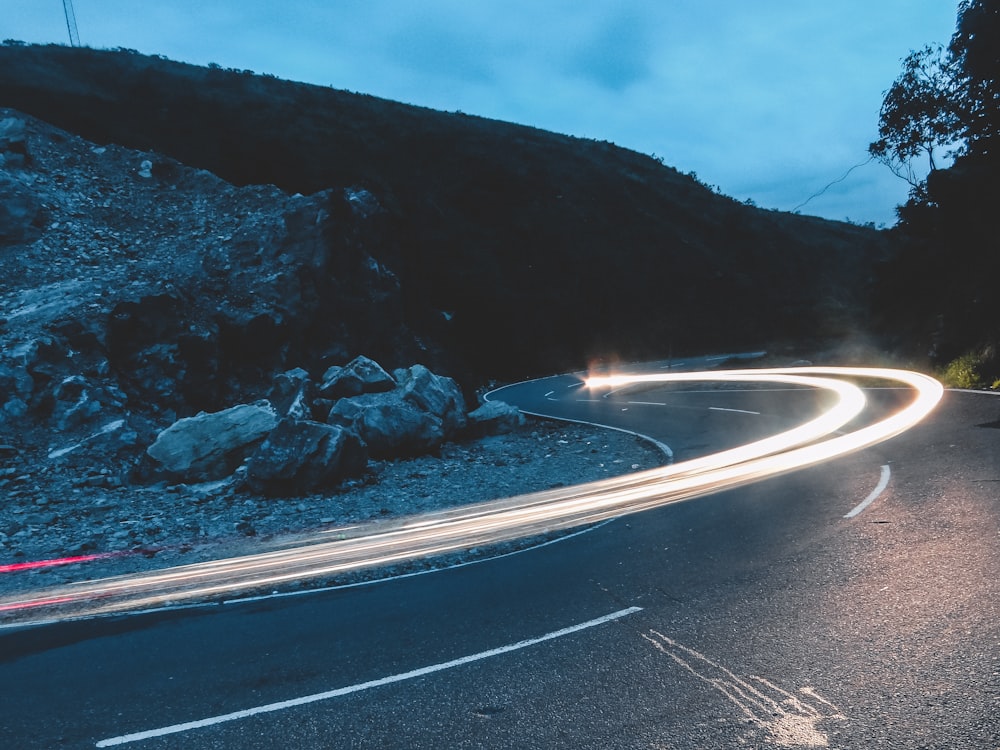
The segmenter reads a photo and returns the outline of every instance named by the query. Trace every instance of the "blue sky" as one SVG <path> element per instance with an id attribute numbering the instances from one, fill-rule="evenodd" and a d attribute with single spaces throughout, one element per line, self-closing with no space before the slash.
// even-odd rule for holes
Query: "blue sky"
<path id="1" fill-rule="evenodd" d="M 195 64 L 214 63 L 450 111 L 459 111 L 602 140 L 655 156 L 740 200 L 751 199 L 760 206 L 838 219 L 893 225 L 895 206 L 906 199 L 907 185 L 875 162 L 858 168 L 814 199 L 809 198 L 867 159 L 866 145 L 875 138 L 882 95 L 899 72 L 901 60 L 911 50 L 932 42 L 947 42 L 954 28 L 957 2 L 925 0 L 451 0 L 157 0 L 73 0 L 82 43 L 97 48 L 125 47 Z M 69 41 L 60 0 L 0 0 L 0 37 L 42 43 Z"/>

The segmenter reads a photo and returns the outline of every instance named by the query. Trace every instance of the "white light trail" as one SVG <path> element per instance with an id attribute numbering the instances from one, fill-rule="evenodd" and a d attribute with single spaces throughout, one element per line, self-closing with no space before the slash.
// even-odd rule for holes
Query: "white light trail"
<path id="1" fill-rule="evenodd" d="M 804 368 L 608 376 L 587 379 L 589 389 L 618 388 L 640 384 L 702 381 L 772 383 L 822 389 L 835 395 L 835 404 L 816 418 L 785 432 L 732 449 L 659 468 L 574 486 L 543 491 L 385 522 L 374 522 L 339 529 L 336 540 L 319 531 L 296 547 L 154 571 L 54 587 L 0 599 L 0 626 L 80 618 L 131 610 L 145 610 L 296 581 L 329 576 L 363 568 L 372 568 L 589 524 L 713 493 L 829 460 L 892 438 L 922 420 L 940 400 L 943 386 L 928 376 L 906 371 L 876 368 Z M 842 378 L 876 379 L 901 383 L 912 388 L 916 396 L 906 407 L 879 421 L 845 434 L 829 437 L 863 412 L 867 401 L 859 387 Z"/>

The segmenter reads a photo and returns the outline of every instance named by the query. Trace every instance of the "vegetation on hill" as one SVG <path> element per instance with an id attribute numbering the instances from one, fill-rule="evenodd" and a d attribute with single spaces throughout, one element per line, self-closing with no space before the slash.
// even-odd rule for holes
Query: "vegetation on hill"
<path id="1" fill-rule="evenodd" d="M 273 184 L 288 192 L 310 194 L 329 188 L 368 190 L 386 210 L 379 241 L 368 248 L 400 279 L 404 325 L 452 354 L 450 373 L 464 380 L 505 379 L 586 366 L 593 359 L 633 358 L 740 347 L 768 347 L 780 342 L 824 344 L 864 333 L 875 265 L 887 257 L 886 233 L 850 224 L 757 209 L 718 194 L 651 157 L 615 146 L 461 114 L 440 112 L 318 86 L 293 83 L 244 71 L 187 65 L 126 50 L 111 51 L 8 43 L 0 48 L 0 102 L 96 142 L 152 151 L 212 172 L 237 185 Z"/>

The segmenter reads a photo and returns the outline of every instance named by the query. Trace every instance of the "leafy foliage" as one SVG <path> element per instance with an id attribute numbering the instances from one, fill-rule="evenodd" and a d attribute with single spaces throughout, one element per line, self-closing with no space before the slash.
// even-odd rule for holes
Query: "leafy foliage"
<path id="1" fill-rule="evenodd" d="M 1000 360 L 996 347 L 988 346 L 983 348 L 965 353 L 948 363 L 941 376 L 942 381 L 952 387 L 971 389 L 984 388 L 988 384 L 995 389 L 1000 381 Z"/>
<path id="2" fill-rule="evenodd" d="M 930 170 L 937 169 L 936 154 L 952 155 L 962 147 L 964 131 L 958 69 L 954 60 L 942 45 L 930 45 L 909 54 L 904 60 L 902 73 L 886 94 L 880 114 L 879 129 L 880 138 L 870 145 L 869 152 L 914 187 L 919 188 L 921 182 L 913 163 L 917 157 L 926 157 Z"/>
<path id="3" fill-rule="evenodd" d="M 961 74 L 965 134 L 971 152 L 986 155 L 994 148 L 1000 125 L 1000 3 L 995 0 L 963 0 L 959 7 L 957 26 L 948 51 Z"/>
<path id="4" fill-rule="evenodd" d="M 917 157 L 926 158 L 931 173 L 938 168 L 937 158 L 941 156 L 985 155 L 996 138 L 1000 122 L 1000 2 L 996 0 L 964 0 L 959 6 L 956 30 L 949 45 L 928 45 L 911 53 L 903 60 L 903 71 L 886 93 L 879 117 L 879 139 L 870 145 L 869 152 L 914 186 L 916 198 L 927 198 L 913 162 Z"/>

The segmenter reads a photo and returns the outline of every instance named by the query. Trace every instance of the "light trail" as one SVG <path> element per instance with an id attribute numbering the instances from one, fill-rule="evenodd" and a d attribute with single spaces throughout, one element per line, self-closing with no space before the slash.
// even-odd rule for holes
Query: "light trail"
<path id="1" fill-rule="evenodd" d="M 335 541 L 319 531 L 296 547 L 44 589 L 0 599 L 0 626 L 29 624 L 176 605 L 193 600 L 209 600 L 220 595 L 345 573 L 581 526 L 713 493 L 826 461 L 875 444 L 899 434 L 923 419 L 939 401 L 944 389 L 935 379 L 913 372 L 876 368 L 806 368 L 626 375 L 588 378 L 586 384 L 589 389 L 619 388 L 641 384 L 703 381 L 722 382 L 775 383 L 825 390 L 835 396 L 835 403 L 818 417 L 785 432 L 719 453 L 633 474 L 388 521 L 373 522 L 339 529 Z M 860 388 L 842 378 L 857 378 L 899 382 L 913 389 L 915 396 L 907 406 L 878 422 L 835 437 L 829 437 L 861 414 L 867 402 Z"/>

